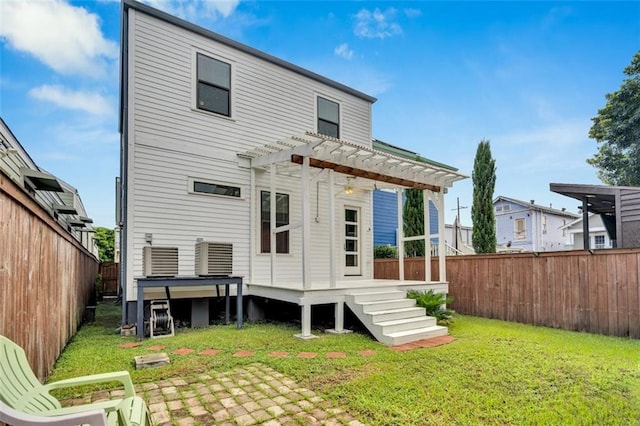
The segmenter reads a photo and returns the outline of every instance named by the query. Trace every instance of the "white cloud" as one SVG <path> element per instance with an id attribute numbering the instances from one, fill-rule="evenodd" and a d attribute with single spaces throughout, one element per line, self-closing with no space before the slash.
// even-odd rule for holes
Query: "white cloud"
<path id="1" fill-rule="evenodd" d="M 410 8 L 405 8 L 404 11 L 405 15 L 410 18 L 415 18 L 421 16 L 422 12 L 420 9 Z"/>
<path id="2" fill-rule="evenodd" d="M 93 93 L 68 90 L 61 86 L 43 85 L 29 90 L 29 95 L 36 99 L 47 101 L 52 103 L 60 107 L 73 110 L 80 110 L 95 115 L 108 115 L 111 111 L 109 103 L 104 97 L 97 93 Z"/>
<path id="3" fill-rule="evenodd" d="M 383 12 L 377 7 L 373 12 L 366 9 L 360 10 L 355 16 L 355 22 L 354 32 L 358 37 L 369 38 L 378 38 L 382 39 L 402 34 L 402 29 L 396 21 L 398 11 L 394 8 L 389 8 Z"/>
<path id="4" fill-rule="evenodd" d="M 148 0 L 142 0 L 147 4 L 171 14 L 187 20 L 198 20 L 204 18 L 216 18 L 220 17 L 227 18 L 233 13 L 239 3 L 239 0 Z"/>
<path id="5" fill-rule="evenodd" d="M 354 51 L 350 49 L 349 48 L 347 43 L 342 43 L 334 49 L 334 53 L 338 56 L 348 60 L 352 59 L 353 55 L 354 55 Z"/>
<path id="6" fill-rule="evenodd" d="M 87 12 L 84 8 L 72 6 L 61 0 L 20 1 L 16 0 L 2 0 L 0 4 L 0 10 L 2 17 L 2 26 L 0 26 L 0 39 L 17 50 L 27 52 L 56 71 L 63 74 L 81 74 L 96 78 L 103 77 L 106 73 L 107 62 L 117 58 L 119 50 L 115 42 L 105 39 L 100 29 L 100 21 L 98 15 Z"/>

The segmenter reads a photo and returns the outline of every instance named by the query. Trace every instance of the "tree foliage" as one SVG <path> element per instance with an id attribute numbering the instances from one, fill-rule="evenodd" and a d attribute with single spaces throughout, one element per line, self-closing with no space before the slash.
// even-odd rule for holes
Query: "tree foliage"
<path id="1" fill-rule="evenodd" d="M 94 240 L 98 248 L 99 256 L 99 260 L 102 262 L 114 262 L 114 230 L 109 228 L 101 227 L 96 227 L 95 229 Z"/>
<path id="2" fill-rule="evenodd" d="M 405 236 L 411 236 L 424 235 L 424 210 L 423 191 L 414 188 L 405 190 L 406 198 L 403 211 L 404 225 L 403 231 Z M 425 255 L 425 247 L 424 240 L 410 241 L 405 243 L 405 255 L 408 257 L 419 257 Z"/>
<path id="3" fill-rule="evenodd" d="M 496 179 L 496 170 L 495 161 L 491 155 L 490 141 L 486 140 L 482 140 L 479 144 L 476 153 L 472 175 L 473 189 L 473 202 L 471 212 L 473 227 L 472 241 L 473 247 L 476 253 L 496 253 L 496 243 L 495 216 L 493 204 L 493 197 Z"/>
<path id="4" fill-rule="evenodd" d="M 593 123 L 588 135 L 600 144 L 598 153 L 586 161 L 598 169 L 598 176 L 603 182 L 611 185 L 634 186 L 640 186 L 640 122 L 640 51 L 634 55 L 630 65 L 625 68 L 624 72 L 627 77 L 618 91 L 606 95 L 606 105 L 598 111 L 598 115 L 592 119 Z"/>

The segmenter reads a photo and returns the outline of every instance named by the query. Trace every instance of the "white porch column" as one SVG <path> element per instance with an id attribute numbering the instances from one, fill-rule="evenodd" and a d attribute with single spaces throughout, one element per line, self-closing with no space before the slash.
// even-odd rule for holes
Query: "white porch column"
<path id="1" fill-rule="evenodd" d="M 309 189 L 309 157 L 305 156 L 303 158 L 301 174 L 301 184 L 302 220 L 302 273 L 303 289 L 311 289 L 311 268 L 310 239 L 311 235 L 310 224 L 310 204 Z"/>
<path id="2" fill-rule="evenodd" d="M 250 221 L 249 226 L 250 230 L 249 249 L 250 247 L 249 266 L 249 282 L 254 281 L 254 277 L 256 245 L 256 205 L 260 205 L 260 194 L 256 194 L 255 185 L 256 178 L 253 166 L 250 170 L 250 190 L 249 194 L 250 200 Z M 258 203 L 256 203 L 256 197 L 258 197 Z"/>
<path id="3" fill-rule="evenodd" d="M 304 340 L 307 340 L 319 337 L 311 334 L 311 304 L 306 301 L 301 303 L 301 308 L 302 326 L 300 334 L 295 334 L 294 337 Z"/>
<path id="4" fill-rule="evenodd" d="M 336 333 L 342 333 L 344 330 L 344 302 L 340 301 L 335 304 L 335 329 L 334 329 Z"/>
<path id="5" fill-rule="evenodd" d="M 335 187 L 335 175 L 334 170 L 328 169 L 328 192 L 329 226 L 329 276 L 330 288 L 336 288 L 336 239 L 335 222 L 336 218 L 334 185 Z"/>
<path id="6" fill-rule="evenodd" d="M 432 282 L 431 275 L 431 243 L 430 220 L 430 210 L 429 206 L 431 197 L 431 191 L 427 190 L 423 190 L 423 208 L 424 220 L 425 254 L 424 259 L 425 265 L 424 269 L 425 273 L 425 282 Z"/>
<path id="7" fill-rule="evenodd" d="M 271 286 L 275 285 L 276 273 L 276 267 L 275 263 L 276 259 L 276 235 L 275 231 L 276 225 L 276 165 L 272 164 L 270 167 L 270 258 Z"/>
<path id="8" fill-rule="evenodd" d="M 403 194 L 404 190 L 400 188 L 396 190 L 397 196 L 397 221 L 398 225 L 397 232 L 398 257 L 399 267 L 399 280 L 404 280 L 404 244 L 403 221 Z"/>
<path id="9" fill-rule="evenodd" d="M 439 282 L 446 282 L 446 253 L 444 237 L 445 233 L 445 221 L 444 192 L 444 188 L 442 188 L 438 194 L 438 240 L 439 262 Z"/>

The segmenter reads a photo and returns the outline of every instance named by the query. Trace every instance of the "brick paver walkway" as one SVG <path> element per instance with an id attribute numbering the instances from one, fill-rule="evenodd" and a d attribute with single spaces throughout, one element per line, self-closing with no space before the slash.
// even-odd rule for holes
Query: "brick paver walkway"
<path id="1" fill-rule="evenodd" d="M 136 392 L 146 400 L 154 425 L 235 425 L 246 426 L 259 424 L 268 426 L 287 425 L 364 425 L 359 420 L 315 394 L 312 390 L 304 388 L 282 374 L 261 363 L 255 363 L 229 371 L 186 378 L 177 377 L 155 383 L 136 384 Z M 449 343 L 455 339 L 449 335 L 389 348 L 396 351 L 403 351 L 437 346 Z M 294 353 L 274 351 L 267 354 L 272 357 L 314 358 L 320 355 L 330 359 L 346 358 L 348 354 L 341 352 L 328 352 L 323 355 L 313 352 Z M 94 402 L 105 399 L 123 397 L 122 389 L 109 392 L 102 391 L 87 395 L 82 399 L 68 400 L 65 405 L 71 405 Z M 191 354 L 195 351 L 190 348 L 179 348 L 170 352 L 175 355 L 182 356 Z M 196 354 L 202 356 L 215 356 L 223 351 L 216 349 L 205 349 Z M 235 357 L 254 357 L 255 351 L 238 351 L 231 354 Z M 356 356 L 368 357 L 376 355 L 377 351 L 369 349 L 358 351 Z M 128 342 L 117 346 L 124 349 L 141 347 L 141 342 Z M 153 351 L 165 350 L 167 346 L 156 345 L 146 348 Z"/>
<path id="2" fill-rule="evenodd" d="M 190 378 L 174 378 L 154 383 L 136 385 L 136 393 L 145 399 L 155 425 L 237 425 L 246 426 L 259 424 L 268 426 L 287 425 L 346 425 L 355 426 L 364 424 L 340 408 L 318 396 L 311 390 L 301 387 L 292 380 L 269 367 L 259 363 L 255 363 L 218 374 L 202 375 Z M 116 390 L 111 392 L 102 391 L 87 395 L 84 399 L 67 401 L 67 405 L 94 402 L 104 399 L 122 397 L 123 390 Z"/>

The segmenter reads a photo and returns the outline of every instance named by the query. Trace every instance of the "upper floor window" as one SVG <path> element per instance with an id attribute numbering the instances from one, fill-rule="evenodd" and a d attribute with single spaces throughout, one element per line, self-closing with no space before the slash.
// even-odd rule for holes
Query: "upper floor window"
<path id="1" fill-rule="evenodd" d="M 231 65 L 213 58 L 197 53 L 197 108 L 226 116 L 230 116 L 231 106 Z"/>
<path id="2" fill-rule="evenodd" d="M 271 226 L 270 215 L 271 207 L 270 198 L 271 193 L 267 191 L 261 191 L 261 253 L 270 253 L 271 235 Z M 284 226 L 289 224 L 289 194 L 276 193 L 276 227 Z M 289 230 L 276 233 L 276 253 L 289 253 Z"/>
<path id="3" fill-rule="evenodd" d="M 605 248 L 605 236 L 603 235 L 598 235 L 594 236 L 594 245 L 596 249 L 600 249 Z"/>
<path id="4" fill-rule="evenodd" d="M 317 127 L 318 133 L 336 138 L 340 138 L 340 107 L 338 103 L 318 96 L 317 101 L 317 110 L 318 118 Z"/>
<path id="5" fill-rule="evenodd" d="M 518 218 L 520 219 L 515 219 L 515 239 L 518 240 L 522 240 L 526 239 L 525 220 L 524 218 Z"/>

